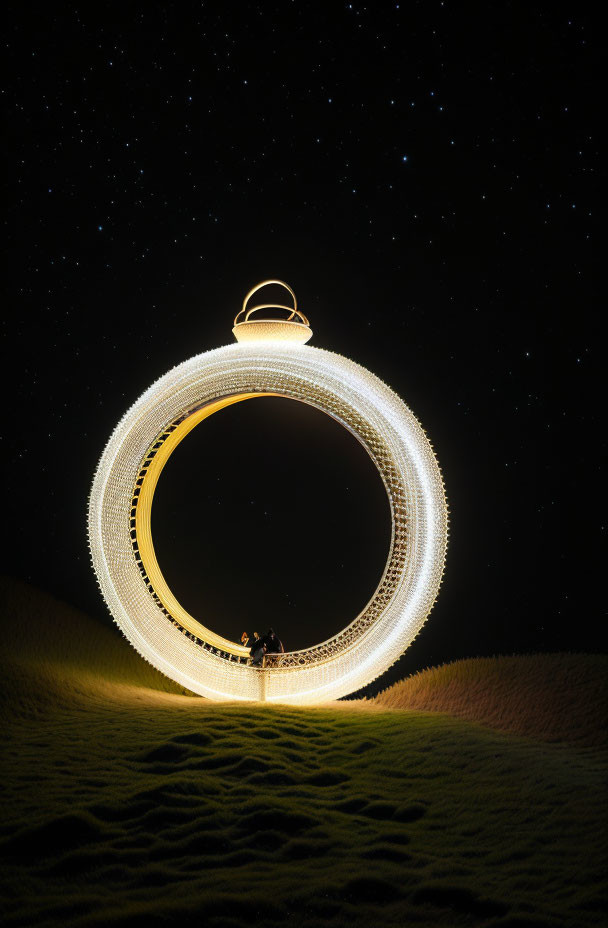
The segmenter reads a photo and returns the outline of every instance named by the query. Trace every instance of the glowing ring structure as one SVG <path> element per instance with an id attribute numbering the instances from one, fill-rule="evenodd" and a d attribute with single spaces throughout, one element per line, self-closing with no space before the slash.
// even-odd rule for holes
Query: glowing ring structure
<path id="1" fill-rule="evenodd" d="M 314 347 L 292 343 L 261 341 L 230 345 L 205 352 L 177 366 L 151 386 L 127 412 L 114 431 L 99 462 L 90 495 L 88 521 L 90 551 L 99 586 L 116 623 L 136 650 L 157 669 L 192 691 L 208 698 L 310 704 L 340 698 L 368 684 L 396 661 L 420 631 L 436 599 L 443 571 L 448 531 L 448 516 L 442 477 L 431 444 L 412 412 L 385 383 L 361 366 L 340 355 Z M 167 586 L 155 558 L 150 529 L 150 513 L 155 483 L 173 447 L 200 421 L 218 409 L 240 400 L 277 395 L 305 402 L 335 418 L 361 441 L 380 472 L 388 495 L 392 521 L 391 545 L 386 567 L 374 595 L 363 611 L 340 634 L 310 649 L 276 656 L 264 670 L 251 666 L 241 645 L 221 638 L 183 610 Z"/>

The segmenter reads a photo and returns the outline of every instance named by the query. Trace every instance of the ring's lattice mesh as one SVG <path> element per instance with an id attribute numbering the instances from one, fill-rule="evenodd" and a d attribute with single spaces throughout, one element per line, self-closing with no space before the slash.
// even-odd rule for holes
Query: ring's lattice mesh
<path id="1" fill-rule="evenodd" d="M 447 537 L 447 509 L 441 475 L 431 446 L 419 423 L 401 399 L 374 375 L 345 357 L 309 346 L 260 342 L 227 346 L 200 355 L 173 369 L 146 391 L 121 420 L 106 447 L 95 476 L 89 504 L 89 536 L 92 560 L 102 592 L 117 624 L 139 653 L 164 673 L 195 692 L 209 697 L 312 703 L 342 696 L 362 687 L 387 669 L 405 650 L 422 627 L 435 601 L 443 570 Z M 265 670 L 256 669 L 210 644 L 214 637 L 200 623 L 194 635 L 180 624 L 150 581 L 140 555 L 133 525 L 140 491 L 151 458 L 176 426 L 202 407 L 226 396 L 272 393 L 306 402 L 336 418 L 362 442 L 379 470 L 389 498 L 392 521 L 392 536 L 387 566 L 368 606 L 337 636 L 310 649 L 271 657 Z"/>

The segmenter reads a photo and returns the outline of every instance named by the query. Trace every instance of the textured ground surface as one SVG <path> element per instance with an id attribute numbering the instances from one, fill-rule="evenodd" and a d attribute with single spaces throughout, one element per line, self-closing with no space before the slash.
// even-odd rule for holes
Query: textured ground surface
<path id="1" fill-rule="evenodd" d="M 448 714 L 449 700 L 437 679 L 426 680 L 442 707 L 442 713 L 382 706 L 382 696 L 374 703 L 339 703 L 312 709 L 210 703 L 189 696 L 145 665 L 116 633 L 41 595 L 5 582 L 3 586 L 3 717 L 5 749 L 0 773 L 5 790 L 0 846 L 6 924 L 50 926 L 241 926 L 257 919 L 261 925 L 396 926 L 587 926 L 604 924 L 601 899 L 606 869 L 605 787 L 606 755 L 592 729 L 602 730 L 602 686 L 597 683 L 592 712 L 578 708 L 587 735 L 581 740 L 572 721 L 527 735 L 507 732 Z M 488 689 L 488 666 L 479 661 L 477 682 L 465 671 L 475 691 Z M 586 657 L 559 656 L 579 676 Z M 454 696 L 454 710 L 463 715 L 462 695 Z M 588 659 L 590 681 L 601 659 Z M 539 694 L 546 714 L 550 697 Z"/>

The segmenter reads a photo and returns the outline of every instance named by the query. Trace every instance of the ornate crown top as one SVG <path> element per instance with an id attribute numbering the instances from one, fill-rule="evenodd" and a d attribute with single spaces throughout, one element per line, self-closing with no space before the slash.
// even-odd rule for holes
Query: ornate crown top
<path id="1" fill-rule="evenodd" d="M 233 334 L 238 342 L 249 342 L 267 340 L 280 341 L 284 342 L 288 341 L 303 344 L 311 338 L 312 332 L 307 318 L 297 308 L 297 303 L 295 294 L 291 287 L 283 281 L 273 279 L 263 281 L 252 288 L 245 297 L 242 308 L 234 319 Z M 293 308 L 279 304 L 265 303 L 247 309 L 247 303 L 254 293 L 263 287 L 270 284 L 279 284 L 288 290 L 293 299 Z M 285 319 L 260 318 L 251 319 L 252 314 L 258 311 L 271 308 L 284 310 L 290 315 Z"/>

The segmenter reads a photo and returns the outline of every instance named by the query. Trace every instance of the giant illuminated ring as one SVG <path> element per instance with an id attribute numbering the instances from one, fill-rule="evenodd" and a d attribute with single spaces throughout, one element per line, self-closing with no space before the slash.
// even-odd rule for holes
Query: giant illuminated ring
<path id="1" fill-rule="evenodd" d="M 338 698 L 365 686 L 395 662 L 419 632 L 433 606 L 442 577 L 447 539 L 447 510 L 441 474 L 431 446 L 420 424 L 402 400 L 376 376 L 343 356 L 301 343 L 311 335 L 307 319 L 295 311 L 302 320 L 234 320 L 239 343 L 207 351 L 177 366 L 150 387 L 123 417 L 109 440 L 96 471 L 89 502 L 89 542 L 93 564 L 103 596 L 117 624 L 137 651 L 160 671 L 194 692 L 210 698 L 257 700 L 306 704 Z M 221 408 L 242 400 L 277 395 L 305 402 L 333 417 L 358 438 L 378 468 L 388 495 L 393 525 L 388 562 L 372 599 L 352 623 L 328 641 L 306 650 L 273 656 L 262 670 L 249 664 L 249 650 L 212 632 L 184 610 L 167 586 L 155 557 L 150 526 L 152 500 L 158 478 L 173 449 L 198 423 Z M 284 326 L 296 326 L 295 339 Z"/>

